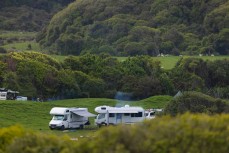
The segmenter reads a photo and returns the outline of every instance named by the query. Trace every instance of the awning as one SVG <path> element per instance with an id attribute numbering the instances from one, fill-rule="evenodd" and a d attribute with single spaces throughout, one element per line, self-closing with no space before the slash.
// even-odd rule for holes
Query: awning
<path id="1" fill-rule="evenodd" d="M 108 110 L 109 113 L 138 113 L 140 111 L 132 110 Z"/>
<path id="2" fill-rule="evenodd" d="M 71 112 L 80 116 L 87 117 L 95 117 L 96 115 L 86 111 L 71 111 Z"/>

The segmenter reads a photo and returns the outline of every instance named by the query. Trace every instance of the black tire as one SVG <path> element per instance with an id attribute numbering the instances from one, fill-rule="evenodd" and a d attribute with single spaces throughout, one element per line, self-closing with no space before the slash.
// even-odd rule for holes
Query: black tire
<path id="1" fill-rule="evenodd" d="M 108 126 L 107 125 L 106 123 L 102 123 L 97 126 L 100 128 L 104 126 Z"/>
<path id="2" fill-rule="evenodd" d="M 62 132 L 64 129 L 65 131 L 65 128 L 63 124 L 61 127 Z"/>
<path id="3" fill-rule="evenodd" d="M 84 127 L 84 125 L 80 125 L 80 127 L 78 128 L 83 129 Z"/>

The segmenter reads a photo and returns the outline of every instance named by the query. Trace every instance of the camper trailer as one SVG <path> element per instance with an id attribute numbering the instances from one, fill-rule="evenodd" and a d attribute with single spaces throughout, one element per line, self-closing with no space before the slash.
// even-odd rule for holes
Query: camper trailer
<path id="1" fill-rule="evenodd" d="M 51 109 L 50 114 L 53 116 L 52 119 L 49 124 L 49 128 L 52 130 L 53 129 L 61 129 L 61 130 L 74 128 L 78 128 L 83 129 L 84 127 L 84 125 L 88 125 L 90 124 L 88 119 L 87 118 L 97 116 L 89 112 L 87 108 L 67 108 L 59 107 L 55 107 Z"/>
<path id="2" fill-rule="evenodd" d="M 0 100 L 7 100 L 7 92 L 0 92 Z"/>
<path id="3" fill-rule="evenodd" d="M 98 114 L 95 120 L 95 124 L 99 126 L 99 127 L 103 125 L 109 125 L 126 124 L 132 124 L 136 123 L 141 122 L 145 119 L 145 113 L 144 115 L 145 110 L 141 107 L 131 107 L 128 105 L 123 106 L 125 107 L 118 107 L 102 106 L 96 107 L 95 110 Z"/>

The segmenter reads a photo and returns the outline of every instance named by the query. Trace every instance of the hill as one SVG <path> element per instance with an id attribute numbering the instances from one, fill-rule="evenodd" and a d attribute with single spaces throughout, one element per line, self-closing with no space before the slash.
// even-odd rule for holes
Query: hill
<path id="1" fill-rule="evenodd" d="M 58 54 L 70 54 L 79 55 L 87 52 L 98 53 L 108 53 L 112 55 L 120 56 L 149 55 L 154 56 L 161 53 L 177 55 L 182 54 L 187 54 L 191 55 L 196 54 L 228 54 L 229 48 L 229 41 L 228 37 L 229 31 L 229 25 L 228 20 L 229 12 L 229 0 L 200 0 L 196 1 L 182 0 L 125 0 L 127 1 L 119 0 L 77 0 L 55 15 L 51 20 L 49 24 L 39 35 L 37 39 L 42 46 L 52 50 L 56 50 Z"/>
<path id="2" fill-rule="evenodd" d="M 1 30 L 20 31 L 38 31 L 42 29 L 42 27 L 48 23 L 53 14 L 59 11 L 64 7 L 70 3 L 74 1 L 75 0 L 21 0 L 1 0 L 0 3 L 0 28 Z"/>

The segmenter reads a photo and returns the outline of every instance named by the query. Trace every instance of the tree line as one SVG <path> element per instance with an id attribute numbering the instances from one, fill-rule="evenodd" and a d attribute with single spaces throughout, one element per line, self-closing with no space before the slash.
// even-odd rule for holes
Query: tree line
<path id="1" fill-rule="evenodd" d="M 119 0 L 115 2 L 112 0 L 77 0 L 61 11 L 54 15 L 49 24 L 38 35 L 37 40 L 42 47 L 61 55 L 78 55 L 88 53 L 107 53 L 118 56 L 128 56 L 143 55 L 156 56 L 162 53 L 175 55 L 184 54 L 192 55 L 205 54 L 209 55 L 214 54 L 229 55 L 229 41 L 228 16 L 229 4 L 228 0 L 166 0 L 125 0 L 127 1 Z"/>
<path id="2" fill-rule="evenodd" d="M 97 98 L 99 97 L 114 98 L 117 92 L 121 92 L 124 99 L 136 100 L 145 98 L 156 95 L 174 95 L 179 91 L 197 91 L 205 93 L 214 97 L 223 98 L 228 98 L 229 84 L 227 77 L 229 74 L 229 60 L 205 61 L 199 58 L 181 58 L 172 70 L 166 70 L 162 69 L 159 61 L 153 60 L 148 56 L 142 56 L 130 57 L 123 61 L 119 61 L 118 59 L 106 54 L 95 55 L 91 54 L 86 54 L 82 56 L 67 56 L 64 61 L 60 62 L 45 54 L 34 52 L 12 52 L 0 56 L 0 86 L 8 89 L 19 91 L 21 95 L 28 96 L 30 99 L 38 97 L 48 100 L 49 99 L 63 99 L 85 97 Z"/>

